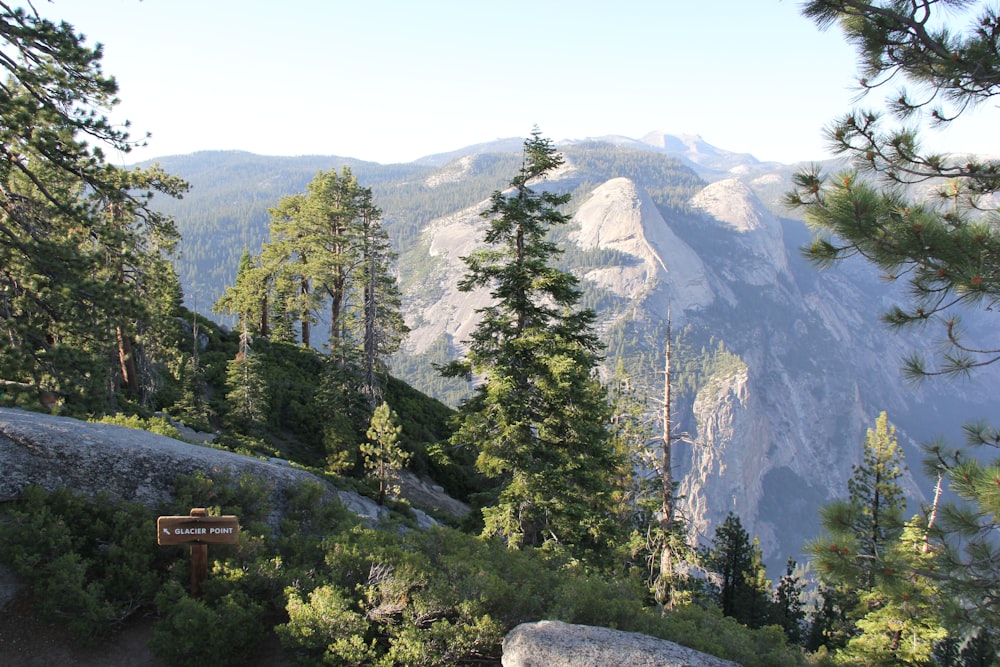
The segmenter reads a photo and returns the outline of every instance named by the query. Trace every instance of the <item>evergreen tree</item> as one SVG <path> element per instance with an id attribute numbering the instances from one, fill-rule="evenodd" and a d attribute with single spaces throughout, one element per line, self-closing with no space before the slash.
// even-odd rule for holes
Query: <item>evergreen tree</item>
<path id="1" fill-rule="evenodd" d="M 770 582 L 766 581 L 761 551 L 757 539 L 751 541 L 739 518 L 730 513 L 722 524 L 717 526 L 711 546 L 703 552 L 703 567 L 713 575 L 713 598 L 719 605 L 724 615 L 732 617 L 751 628 L 757 628 L 769 624 L 773 615 L 770 597 Z"/>
<path id="2" fill-rule="evenodd" d="M 806 615 L 803 594 L 806 584 L 796 571 L 796 562 L 793 558 L 789 557 L 786 564 L 786 573 L 780 580 L 774 592 L 773 599 L 774 621 L 783 629 L 786 639 L 790 644 L 801 645 L 805 642 Z"/>
<path id="3" fill-rule="evenodd" d="M 269 337 L 269 317 L 271 282 L 262 266 L 260 257 L 251 255 L 245 248 L 240 259 L 234 286 L 227 286 L 224 293 L 213 306 L 213 311 L 238 316 L 240 330 L 251 336 L 258 335 Z"/>
<path id="4" fill-rule="evenodd" d="M 931 665 L 935 646 L 947 637 L 948 633 L 943 626 L 940 612 L 943 600 L 939 589 L 932 579 L 918 572 L 932 572 L 933 555 L 923 548 L 926 544 L 926 525 L 921 521 L 913 521 L 904 529 L 899 538 L 888 546 L 882 561 L 878 584 L 858 595 L 860 603 L 856 611 L 858 632 L 838 655 L 852 664 L 883 665 Z"/>
<path id="5" fill-rule="evenodd" d="M 817 602 L 809 616 L 809 629 L 806 637 L 805 648 L 812 653 L 824 647 L 829 653 L 844 648 L 856 632 L 856 624 L 852 615 L 859 603 L 858 595 L 855 589 L 842 585 L 825 583 L 821 575 L 817 591 Z"/>
<path id="6" fill-rule="evenodd" d="M 830 516 L 832 521 L 843 521 L 845 526 L 857 540 L 856 561 L 862 571 L 858 586 L 864 590 L 870 590 L 874 584 L 875 577 L 874 572 L 879 555 L 897 540 L 903 525 L 902 515 L 905 509 L 905 497 L 898 481 L 902 476 L 905 469 L 902 452 L 895 434 L 895 427 L 889 423 L 887 413 L 883 411 L 876 420 L 875 429 L 868 429 L 863 447 L 862 464 L 853 466 L 853 473 L 848 482 L 849 501 L 852 511 L 845 517 Z"/>
<path id="7" fill-rule="evenodd" d="M 177 304 L 169 299 L 176 287 L 162 282 L 176 278 L 164 260 L 177 238 L 171 221 L 148 208 L 155 191 L 179 196 L 185 185 L 155 169 L 128 172 L 105 164 L 103 147 L 127 153 L 134 143 L 120 126 L 112 125 L 102 113 L 115 104 L 116 82 L 101 71 L 101 48 L 88 48 L 69 24 L 48 21 L 31 12 L 0 3 L 0 41 L 5 55 L 0 62 L 7 79 L 0 86 L 0 295 L 0 379 L 15 385 L 43 389 L 88 410 L 101 412 L 114 406 L 119 389 L 146 403 L 153 383 L 148 354 L 157 344 L 149 338 L 163 327 L 160 317 L 171 317 Z M 151 298 L 168 295 L 167 302 Z"/>
<path id="8" fill-rule="evenodd" d="M 497 503 L 484 509 L 484 534 L 500 536 L 511 547 L 562 545 L 581 555 L 607 552 L 617 532 L 612 517 L 616 480 L 623 462 L 611 443 L 610 408 L 606 393 L 594 375 L 602 349 L 593 331 L 594 311 L 576 308 L 581 296 L 575 277 L 549 264 L 560 251 L 546 236 L 552 226 L 563 224 L 570 218 L 558 210 L 569 198 L 530 187 L 561 166 L 563 159 L 537 129 L 525 143 L 524 162 L 508 192 L 494 192 L 483 217 L 490 221 L 485 237 L 486 247 L 464 258 L 469 270 L 458 287 L 463 291 L 488 287 L 494 303 L 479 310 L 480 321 L 471 337 L 465 359 L 447 366 L 445 374 L 481 377 L 474 396 L 460 407 L 460 425 L 452 441 L 457 445 L 471 444 L 479 449 L 477 469 L 499 483 Z"/>
<path id="9" fill-rule="evenodd" d="M 918 520 L 905 527 L 902 520 L 904 497 L 898 481 L 904 470 L 902 455 L 893 427 L 884 412 L 877 417 L 875 429 L 868 430 L 863 449 L 862 464 L 856 465 L 848 484 L 849 500 L 830 503 L 820 511 L 825 534 L 808 546 L 822 581 L 837 592 L 841 611 L 845 612 L 837 645 L 826 645 L 845 659 L 866 664 L 927 664 L 935 644 L 946 636 L 939 617 L 940 597 L 937 586 L 921 572 L 930 572 L 933 556 L 927 547 L 927 526 Z"/>
<path id="10" fill-rule="evenodd" d="M 818 233 L 806 254 L 820 266 L 859 253 L 892 277 L 907 277 L 913 302 L 893 308 L 885 317 L 894 326 L 941 322 L 949 349 L 932 369 L 919 356 L 911 359 L 907 368 L 914 376 L 929 373 L 960 373 L 998 358 L 997 346 L 971 346 L 962 341 L 957 305 L 990 307 L 1000 293 L 997 265 L 1000 232 L 980 211 L 994 211 L 986 196 L 1000 190 L 1000 162 L 961 155 L 925 154 L 918 139 L 919 121 L 927 119 L 939 125 L 957 121 L 963 110 L 996 94 L 1000 80 L 1000 21 L 987 3 L 952 0 L 933 2 L 814 0 L 805 4 L 805 13 L 822 27 L 837 24 L 858 50 L 862 87 L 866 92 L 902 78 L 916 88 L 916 93 L 904 88 L 890 99 L 889 108 L 901 125 L 888 129 L 881 114 L 858 109 L 837 120 L 828 134 L 837 152 L 853 159 L 853 170 L 827 177 L 814 170 L 799 174 L 787 202 L 805 210 L 807 220 Z M 902 186 L 933 181 L 940 183 L 932 200 L 916 202 Z M 950 28 L 974 17 L 965 33 Z M 976 11 L 980 16 L 957 16 Z"/>
<path id="11" fill-rule="evenodd" d="M 266 424 L 269 407 L 269 398 L 266 380 L 261 362 L 252 346 L 252 337 L 247 328 L 241 332 L 237 356 L 227 364 L 227 385 L 229 390 L 226 396 L 228 406 L 228 419 L 231 425 L 245 432 L 257 432 Z"/>
<path id="12" fill-rule="evenodd" d="M 356 291 L 361 293 L 360 332 L 362 355 L 362 387 L 373 409 L 382 401 L 382 391 L 378 381 L 378 374 L 385 370 L 386 359 L 396 352 L 404 336 L 408 330 L 402 318 L 400 292 L 391 268 L 397 256 L 391 249 L 388 236 L 381 223 L 381 211 L 373 205 L 371 190 L 366 188 L 359 194 L 359 237 L 361 262 L 355 278 Z"/>
<path id="13" fill-rule="evenodd" d="M 316 320 L 316 312 L 320 306 L 319 297 L 314 290 L 313 277 L 310 272 L 310 253 L 313 245 L 305 239 L 312 233 L 303 214 L 307 197 L 302 193 L 283 197 L 276 207 L 268 210 L 271 217 L 270 240 L 262 247 L 261 260 L 266 274 L 274 276 L 276 292 L 280 295 L 273 306 L 281 312 L 275 319 L 276 325 L 297 322 L 299 326 L 299 340 L 304 347 L 311 347 L 311 326 Z"/>
<path id="14" fill-rule="evenodd" d="M 329 309 L 330 335 L 327 345 L 330 357 L 342 364 L 360 364 L 370 382 L 397 348 L 406 330 L 400 311 L 400 297 L 392 265 L 396 258 L 381 222 L 381 212 L 374 204 L 371 189 L 362 187 L 346 166 L 339 175 L 335 170 L 319 173 L 308 185 L 307 192 L 285 197 L 271 210 L 270 240 L 264 244 L 258 268 L 246 269 L 246 276 L 221 299 L 218 306 L 228 312 L 239 308 L 266 317 L 265 304 L 271 303 L 275 332 L 285 337 L 290 321 L 298 321 L 302 345 L 312 346 L 311 327 L 324 307 Z M 378 392 L 374 384 L 365 384 L 374 397 Z M 372 410 L 380 400 L 372 398 Z"/>
<path id="15" fill-rule="evenodd" d="M 942 374 L 962 374 L 1000 359 L 1000 345 L 968 340 L 959 315 L 967 307 L 991 312 L 1000 292 L 1000 242 L 995 195 L 1000 189 L 1000 161 L 959 154 L 933 154 L 922 149 L 918 135 L 923 124 L 947 125 L 961 121 L 962 113 L 1000 93 L 1000 18 L 992 4 L 978 1 L 903 2 L 896 0 L 812 0 L 805 5 L 805 14 L 823 28 L 836 24 L 857 48 L 863 91 L 874 91 L 889 82 L 907 84 L 889 98 L 890 119 L 900 122 L 888 127 L 883 115 L 859 108 L 836 121 L 828 135 L 839 153 L 852 159 L 852 169 L 829 177 L 815 168 L 797 176 L 787 203 L 804 209 L 807 222 L 818 232 L 806 254 L 819 265 L 828 265 L 858 253 L 893 278 L 906 278 L 911 300 L 884 315 L 892 326 L 939 324 L 944 352 L 932 363 L 916 355 L 907 360 L 906 370 L 914 377 Z M 950 620 L 974 632 L 980 627 L 1000 627 L 1000 557 L 993 538 L 999 506 L 993 489 L 1000 463 L 995 454 L 972 455 L 931 447 L 927 463 L 932 476 L 944 475 L 963 503 L 942 505 L 931 531 L 932 548 L 938 553 L 939 582 L 958 603 Z M 996 447 L 991 428 L 980 425 L 969 428 L 971 445 Z M 932 197 L 913 198 L 917 191 L 906 186 L 923 183 L 933 184 Z"/>
<path id="16" fill-rule="evenodd" d="M 370 427 L 367 433 L 368 441 L 362 444 L 360 451 L 364 458 L 364 465 L 368 474 L 378 485 L 378 503 L 384 506 L 387 495 L 399 494 L 398 473 L 409 461 L 410 455 L 401 448 L 399 441 L 402 430 L 398 416 L 384 401 L 375 410 L 371 419 Z"/>

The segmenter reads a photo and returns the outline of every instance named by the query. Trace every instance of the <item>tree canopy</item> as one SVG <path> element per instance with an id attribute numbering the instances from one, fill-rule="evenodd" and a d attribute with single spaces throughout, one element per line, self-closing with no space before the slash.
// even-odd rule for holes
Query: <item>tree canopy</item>
<path id="1" fill-rule="evenodd" d="M 68 23 L 53 23 L 32 12 L 0 2 L 0 66 L 7 76 L 0 87 L 0 265 L 0 377 L 6 384 L 35 388 L 90 410 L 114 406 L 123 388 L 131 398 L 148 405 L 156 388 L 152 363 L 165 361 L 165 338 L 180 300 L 180 286 L 167 259 L 178 239 L 173 221 L 148 207 L 155 191 L 178 197 L 187 185 L 156 168 L 128 171 L 105 163 L 104 149 L 127 153 L 135 144 L 124 127 L 113 125 L 104 114 L 116 104 L 117 84 L 101 70 L 101 46 L 89 47 Z"/>
<path id="2" fill-rule="evenodd" d="M 836 153 L 850 159 L 850 167 L 830 176 L 816 167 L 798 174 L 786 203 L 803 211 L 816 236 L 804 254 L 818 265 L 827 266 L 858 254 L 890 277 L 907 281 L 907 301 L 890 309 L 883 317 L 892 326 L 935 325 L 944 346 L 933 362 L 916 355 L 907 360 L 905 369 L 913 379 L 939 374 L 962 375 L 1000 360 L 1000 344 L 990 339 L 995 327 L 986 328 L 985 340 L 971 340 L 961 318 L 971 312 L 987 318 L 1000 297 L 1000 214 L 995 197 L 1000 188 L 1000 161 L 972 155 L 927 152 L 921 147 L 920 134 L 930 127 L 960 122 L 964 112 L 991 99 L 1000 91 L 1000 18 L 991 3 L 965 0 L 812 0 L 804 5 L 804 13 L 822 28 L 837 25 L 856 48 L 863 94 L 897 84 L 901 87 L 889 95 L 884 113 L 858 107 L 835 121 L 827 133 Z M 926 469 L 947 482 L 963 503 L 934 505 L 923 528 L 909 527 L 925 537 L 935 556 L 932 578 L 955 604 L 948 621 L 978 633 L 977 627 L 998 628 L 998 566 L 996 482 L 1000 461 L 986 462 L 1000 443 L 995 431 L 983 423 L 967 426 L 968 442 L 980 450 L 974 457 L 938 444 L 929 447 Z M 871 554 L 875 573 L 893 569 L 894 548 Z M 925 573 L 922 551 L 905 566 L 916 581 Z"/>
<path id="3" fill-rule="evenodd" d="M 925 152 L 920 144 L 921 127 L 959 122 L 962 112 L 995 96 L 1000 78 L 1000 21 L 987 3 L 958 0 L 907 2 L 888 0 L 880 2 L 815 0 L 805 5 L 804 13 L 822 27 L 837 25 L 857 48 L 862 91 L 868 92 L 901 80 L 905 84 L 887 100 L 888 113 L 858 108 L 837 119 L 827 132 L 833 151 L 851 159 L 851 169 L 829 176 L 814 168 L 798 174 L 786 202 L 805 211 L 806 220 L 817 233 L 805 255 L 822 267 L 853 255 L 861 255 L 892 278 L 908 281 L 910 302 L 893 308 L 883 317 L 893 326 L 940 323 L 947 349 L 933 366 L 917 355 L 907 361 L 907 371 L 913 376 L 962 373 L 1000 359 L 1000 344 L 965 341 L 960 318 L 964 306 L 989 311 L 1000 295 L 1000 234 L 997 230 L 998 211 L 988 196 L 1000 190 L 1000 162 L 976 156 Z M 970 25 L 965 31 L 953 29 L 955 25 Z M 922 196 L 928 186 L 932 196 Z"/>

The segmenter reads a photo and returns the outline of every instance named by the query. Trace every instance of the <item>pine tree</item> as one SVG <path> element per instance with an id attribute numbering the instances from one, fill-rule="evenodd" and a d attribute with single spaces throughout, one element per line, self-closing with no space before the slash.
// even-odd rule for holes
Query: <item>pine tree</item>
<path id="1" fill-rule="evenodd" d="M 304 239 L 312 232 L 302 219 L 307 197 L 301 193 L 282 198 L 277 206 L 268 211 L 271 217 L 270 232 L 270 241 L 264 244 L 261 254 L 261 262 L 266 275 L 274 276 L 275 286 L 278 297 L 273 305 L 280 312 L 274 319 L 278 331 L 283 331 L 282 324 L 299 323 L 299 340 L 304 347 L 311 347 L 311 326 L 316 320 L 316 312 L 319 306 L 319 298 L 314 289 L 313 278 L 310 272 L 310 245 Z"/>
<path id="2" fill-rule="evenodd" d="M 460 425 L 452 440 L 457 446 L 472 445 L 480 449 L 476 468 L 499 483 L 496 503 L 484 509 L 484 534 L 502 537 L 511 548 L 560 544 L 581 555 L 606 553 L 617 533 L 612 518 L 616 480 L 623 462 L 611 443 L 610 408 L 606 393 L 594 375 L 602 349 L 593 331 L 594 311 L 576 308 L 581 296 L 575 277 L 549 264 L 560 250 L 546 238 L 551 227 L 569 221 L 558 209 L 568 202 L 569 196 L 532 190 L 532 186 L 562 165 L 563 159 L 537 129 L 525 143 L 523 166 L 507 192 L 494 192 L 483 217 L 490 221 L 485 236 L 486 247 L 464 258 L 468 269 L 458 289 L 489 288 L 494 303 L 478 311 L 481 319 L 471 337 L 466 358 L 445 368 L 445 374 L 481 377 L 474 396 L 460 407 Z"/>
<path id="3" fill-rule="evenodd" d="M 260 256 L 253 256 L 248 250 L 244 249 L 239 263 L 234 285 L 227 286 L 223 294 L 212 307 L 214 312 L 235 315 L 239 318 L 239 330 L 244 331 L 251 336 L 259 335 L 266 337 L 270 335 L 269 322 L 269 313 L 271 297 L 271 280 L 261 265 Z"/>
<path id="4" fill-rule="evenodd" d="M 364 458 L 365 469 L 378 486 L 378 503 L 384 506 L 387 495 L 399 494 L 398 473 L 409 462 L 410 454 L 401 449 L 399 438 L 402 431 L 398 416 L 384 401 L 375 410 L 371 419 L 370 427 L 367 433 L 368 441 L 362 444 L 360 451 Z"/>
<path id="5" fill-rule="evenodd" d="M 7 78 L 0 88 L 0 281 L 0 379 L 57 395 L 83 409 L 99 412 L 114 406 L 120 388 L 146 404 L 152 384 L 148 354 L 157 345 L 149 337 L 163 327 L 156 319 L 171 316 L 174 303 L 151 300 L 149 296 L 170 294 L 174 286 L 161 284 L 175 275 L 161 270 L 177 236 L 171 221 L 152 211 L 148 204 L 155 191 L 178 196 L 185 185 L 155 169 L 127 171 L 105 164 L 103 147 L 127 153 L 134 143 L 125 131 L 102 115 L 115 104 L 116 82 L 102 73 L 100 47 L 88 48 L 68 23 L 55 24 L 23 9 L 0 5 L 0 38 L 5 56 L 0 64 Z"/>
<path id="6" fill-rule="evenodd" d="M 1000 189 L 1000 162 L 961 155 L 929 154 L 922 150 L 917 129 L 923 120 L 941 126 L 957 121 L 964 110 L 1000 92 L 1000 21 L 986 3 L 949 0 L 939 3 L 847 0 L 812 0 L 803 11 L 821 27 L 837 24 L 858 50 L 862 89 L 867 92 L 904 80 L 917 90 L 903 88 L 889 98 L 889 108 L 899 128 L 888 127 L 880 113 L 858 109 L 837 120 L 827 134 L 837 152 L 853 159 L 853 169 L 827 178 L 815 169 L 799 174 L 787 203 L 805 209 L 806 219 L 818 233 L 806 254 L 821 267 L 858 253 L 893 277 L 908 280 L 912 302 L 889 310 L 885 317 L 895 327 L 935 322 L 944 325 L 943 338 L 949 347 L 933 369 L 917 355 L 906 366 L 912 375 L 962 373 L 998 358 L 1000 351 L 989 345 L 972 346 L 963 341 L 958 313 L 963 305 L 989 308 L 1000 293 L 997 266 L 1000 233 L 980 211 L 996 209 L 986 197 Z M 934 181 L 939 183 L 930 199 L 916 202 L 903 186 Z M 950 26 L 971 25 L 963 34 Z"/>
<path id="7" fill-rule="evenodd" d="M 856 465 L 848 486 L 848 501 L 834 501 L 821 510 L 822 524 L 826 534 L 808 546 L 822 581 L 837 593 L 844 616 L 838 645 L 826 645 L 830 649 L 837 649 L 843 658 L 868 664 L 927 664 L 935 644 L 946 636 L 939 614 L 941 600 L 939 588 L 922 572 L 929 572 L 934 555 L 927 549 L 927 526 L 922 520 L 903 524 L 904 499 L 899 480 L 905 468 L 894 429 L 884 412 L 877 417 L 875 429 L 868 430 L 863 449 L 862 464 Z"/>
<path id="8" fill-rule="evenodd" d="M 770 622 L 773 614 L 770 596 L 770 583 L 766 580 L 761 551 L 757 539 L 751 541 L 739 518 L 732 513 L 717 527 L 710 547 L 703 552 L 703 566 L 715 579 L 713 597 L 719 605 L 723 613 L 752 628 L 762 627 Z"/>
<path id="9" fill-rule="evenodd" d="M 898 538 L 902 530 L 905 501 L 903 491 L 898 481 L 902 476 L 905 469 L 902 452 L 895 434 L 895 427 L 889 423 L 887 413 L 883 411 L 876 420 L 875 429 L 868 429 L 863 449 L 862 463 L 853 467 L 853 473 L 848 482 L 849 502 L 853 510 L 847 519 L 847 528 L 857 540 L 856 561 L 862 570 L 859 586 L 864 590 L 870 590 L 874 584 L 875 578 L 874 571 L 879 558 Z"/>
<path id="10" fill-rule="evenodd" d="M 406 332 L 401 313 L 399 292 L 392 265 L 396 258 L 381 222 L 381 211 L 375 206 L 371 189 L 362 187 L 347 167 L 340 171 L 319 172 L 308 185 L 307 192 L 285 197 L 271 210 L 270 241 L 264 244 L 258 268 L 247 272 L 217 305 L 228 312 L 237 307 L 266 316 L 267 310 L 261 306 L 270 303 L 275 334 L 287 338 L 292 320 L 299 322 L 299 339 L 305 347 L 313 344 L 311 329 L 322 309 L 328 309 L 330 335 L 327 342 L 330 358 L 344 365 L 360 365 L 366 378 L 365 389 L 371 394 L 372 410 L 380 401 L 374 378 L 397 348 Z"/>
<path id="11" fill-rule="evenodd" d="M 805 604 L 803 597 L 806 584 L 797 572 L 796 562 L 793 558 L 789 557 L 786 564 L 786 571 L 775 589 L 772 601 L 774 613 L 774 622 L 780 625 L 785 634 L 786 639 L 790 644 L 801 645 L 805 642 L 806 619 Z"/>
<path id="12" fill-rule="evenodd" d="M 391 272 L 396 256 L 391 249 L 388 236 L 381 223 L 381 211 L 373 205 L 371 189 L 365 188 L 359 194 L 358 208 L 360 256 L 361 263 L 354 279 L 356 291 L 362 294 L 359 322 L 360 344 L 362 351 L 362 387 L 373 409 L 381 402 L 383 393 L 377 375 L 385 370 L 386 360 L 397 351 L 402 340 L 408 330 L 402 318 L 400 293 L 395 277 Z"/>
<path id="13" fill-rule="evenodd" d="M 245 432 L 253 433 L 259 431 L 266 424 L 269 407 L 269 395 L 266 381 L 260 359 L 252 347 L 253 339 L 244 321 L 237 356 L 227 364 L 227 385 L 229 390 L 226 396 L 228 407 L 227 419 L 231 425 Z"/>
<path id="14" fill-rule="evenodd" d="M 1000 189 L 1000 161 L 955 153 L 931 153 L 921 148 L 921 127 L 959 123 L 964 111 L 994 97 L 1000 90 L 1000 18 L 991 3 L 975 1 L 903 2 L 896 0 L 810 0 L 803 11 L 822 28 L 837 24 L 857 48 L 861 88 L 868 93 L 890 83 L 894 89 L 888 101 L 889 121 L 881 114 L 859 108 L 835 121 L 828 135 L 838 152 L 852 160 L 852 169 L 829 176 L 814 168 L 798 175 L 787 203 L 802 210 L 817 234 L 806 254 L 819 265 L 826 266 L 859 254 L 889 276 L 908 281 L 910 300 L 885 314 L 886 322 L 897 327 L 937 325 L 944 351 L 932 363 L 916 354 L 907 360 L 906 371 L 915 379 L 932 375 L 965 375 L 976 368 L 1000 360 L 1000 348 L 991 341 L 969 341 L 959 316 L 965 308 L 992 311 L 1000 292 L 1000 243 L 995 196 Z M 943 503 L 930 536 L 930 547 L 938 553 L 939 582 L 958 603 L 950 621 L 971 631 L 1000 625 L 1000 557 L 992 539 L 1000 506 L 993 493 L 1000 462 L 995 452 L 971 455 L 935 445 L 930 448 L 927 465 L 932 476 L 944 475 L 962 504 Z M 993 429 L 978 424 L 970 429 L 970 445 L 997 447 Z M 932 184 L 931 196 L 916 199 L 913 184 Z"/>

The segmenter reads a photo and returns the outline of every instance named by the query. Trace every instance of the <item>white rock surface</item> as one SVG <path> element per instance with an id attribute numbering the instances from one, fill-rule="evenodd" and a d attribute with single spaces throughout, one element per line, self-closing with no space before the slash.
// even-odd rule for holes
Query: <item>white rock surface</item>
<path id="1" fill-rule="evenodd" d="M 606 249 L 615 250 L 634 258 L 635 262 L 612 265 L 587 272 L 584 278 L 620 296 L 636 300 L 656 296 L 648 301 L 663 306 L 661 315 L 665 316 L 667 303 L 677 312 L 705 307 L 714 300 L 704 264 L 696 253 L 674 233 L 646 192 L 629 179 L 621 177 L 610 180 L 595 188 L 573 217 L 580 227 L 573 237 L 582 249 Z"/>
<path id="2" fill-rule="evenodd" d="M 502 667 L 738 667 L 735 663 L 717 658 L 671 642 L 636 633 L 631 633 L 597 627 L 569 624 L 557 621 L 542 621 L 518 625 L 503 640 Z"/>
<path id="3" fill-rule="evenodd" d="M 788 274 L 788 260 L 782 236 L 781 223 L 764 205 L 747 185 L 736 179 L 725 179 L 709 185 L 691 199 L 691 206 L 708 214 L 710 218 L 731 232 L 736 232 L 738 241 L 745 249 L 745 253 L 741 253 L 736 276 L 742 281 L 750 285 L 767 286 L 774 284 L 780 274 Z M 717 267 L 724 271 L 726 267 Z"/>
<path id="4" fill-rule="evenodd" d="M 266 482 L 271 488 L 271 499 L 275 509 L 269 520 L 276 524 L 285 508 L 285 487 L 308 481 L 326 486 L 329 498 L 337 497 L 351 510 L 363 518 L 376 520 L 388 511 L 371 500 L 356 494 L 339 491 L 307 471 L 222 450 L 187 443 L 145 431 L 13 409 L 0 409 L 0 502 L 16 499 L 28 485 L 38 485 L 49 490 L 69 487 L 92 497 L 103 491 L 115 498 L 141 503 L 155 510 L 168 502 L 177 475 L 202 471 L 211 476 L 225 474 L 233 478 L 248 473 Z"/>

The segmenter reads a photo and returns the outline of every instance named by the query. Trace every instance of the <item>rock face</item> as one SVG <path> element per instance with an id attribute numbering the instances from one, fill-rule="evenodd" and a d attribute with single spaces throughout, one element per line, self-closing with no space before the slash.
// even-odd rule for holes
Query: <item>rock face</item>
<path id="1" fill-rule="evenodd" d="M 170 501 L 176 475 L 201 471 L 211 476 L 225 474 L 233 478 L 247 472 L 270 485 L 274 512 L 270 522 L 277 524 L 285 506 L 285 488 L 304 482 L 320 483 L 328 488 L 328 499 L 337 498 L 358 515 L 370 519 L 377 519 L 387 510 L 369 499 L 337 490 L 306 471 L 221 450 L 190 444 L 148 432 L 114 425 L 93 423 L 12 409 L 0 409 L 0 502 L 16 499 L 28 485 L 38 485 L 48 490 L 70 488 L 91 496 L 105 491 L 115 498 L 140 503 L 157 510 Z"/>
<path id="2" fill-rule="evenodd" d="M 704 350 L 709 335 L 740 363 L 701 378 L 690 394 L 675 399 L 674 424 L 690 436 L 676 445 L 674 478 L 680 483 L 680 508 L 694 539 L 705 543 L 730 511 L 737 514 L 750 534 L 758 536 L 770 571 L 780 569 L 789 555 L 802 561 L 802 545 L 819 532 L 819 507 L 844 493 L 868 429 L 884 409 L 895 426 L 911 471 L 919 471 L 921 455 L 918 445 L 944 435 L 958 440 L 962 422 L 996 413 L 1000 367 L 979 370 L 968 384 L 929 382 L 916 391 L 899 374 L 903 358 L 916 352 L 932 358 L 938 350 L 926 331 L 886 331 L 879 315 L 904 298 L 857 257 L 823 273 L 808 265 L 799 252 L 811 235 L 801 222 L 781 218 L 762 202 L 754 185 L 731 172 L 696 190 L 683 207 L 658 206 L 642 184 L 643 175 L 607 177 L 578 166 L 544 184 L 554 192 L 576 192 L 578 206 L 562 240 L 568 264 L 596 305 L 598 331 L 609 343 L 608 378 L 618 355 L 632 360 L 656 357 L 669 311 L 674 333 L 690 328 Z M 481 244 L 483 203 L 429 222 L 419 244 L 402 257 L 420 256 L 427 278 L 409 286 L 403 310 L 411 330 L 403 354 L 419 355 L 432 347 L 460 355 L 489 296 L 485 290 L 462 292 L 455 287 L 467 268 L 461 260 Z M 932 484 L 916 473 L 902 480 L 914 513 Z M 978 319 L 970 315 L 963 323 L 974 331 Z M 651 397 L 662 395 L 662 388 L 650 388 Z M 660 368 L 638 368 L 648 376 Z"/>
<path id="3" fill-rule="evenodd" d="M 573 217 L 580 229 L 572 236 L 579 247 L 586 250 L 601 248 L 618 251 L 630 261 L 589 270 L 584 275 L 585 280 L 629 300 L 649 302 L 658 316 L 665 317 L 667 304 L 680 311 L 700 309 L 710 304 L 714 297 L 710 288 L 706 269 L 698 255 L 673 232 L 648 195 L 630 179 L 619 177 L 608 181 L 593 190 Z"/>
<path id="4" fill-rule="evenodd" d="M 502 666 L 508 667 L 738 667 L 735 663 L 702 653 L 671 642 L 635 633 L 622 632 L 605 628 L 569 624 L 556 621 L 541 621 L 517 626 L 503 640 Z"/>

